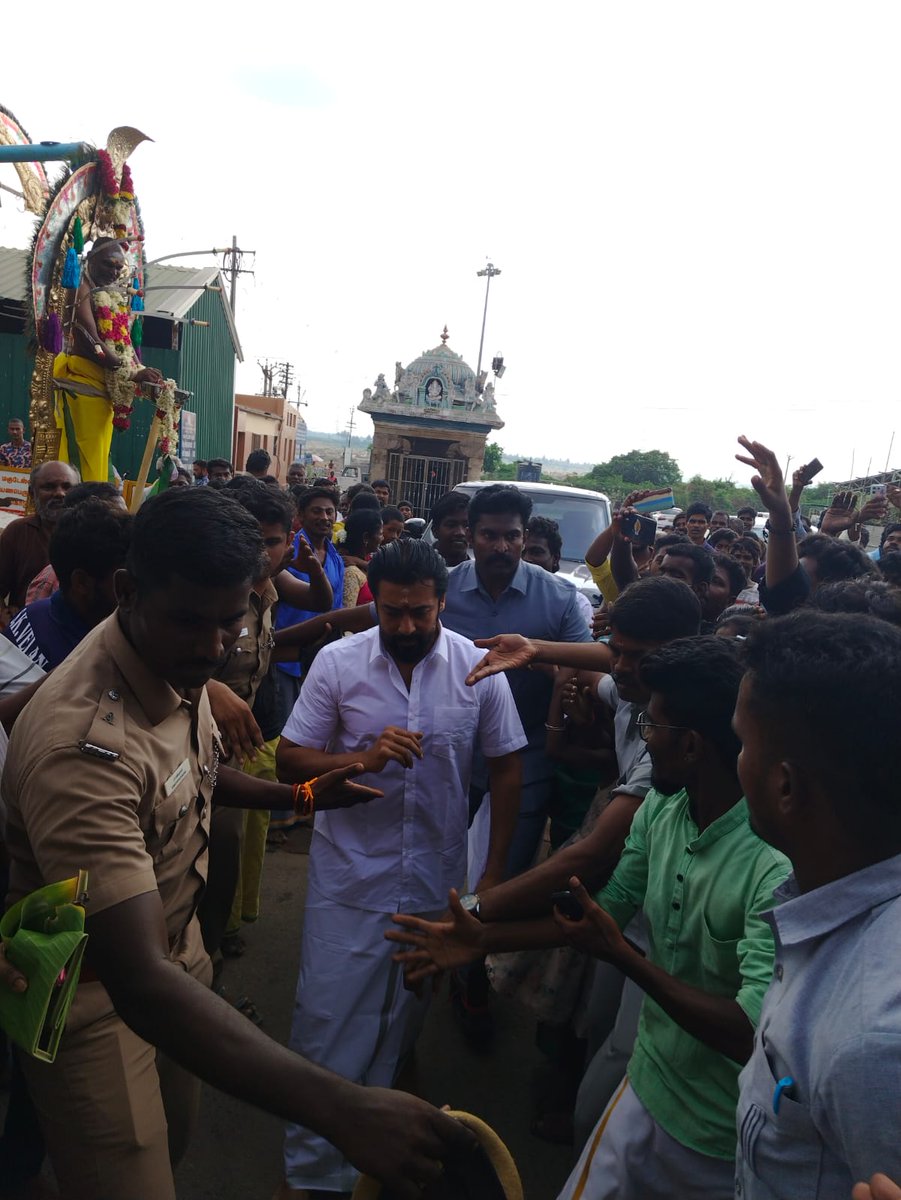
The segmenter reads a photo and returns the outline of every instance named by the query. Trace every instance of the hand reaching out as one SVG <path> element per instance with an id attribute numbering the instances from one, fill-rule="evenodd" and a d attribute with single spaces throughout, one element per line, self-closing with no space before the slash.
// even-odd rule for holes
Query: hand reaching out
<path id="1" fill-rule="evenodd" d="M 761 443 L 752 441 L 743 435 L 738 438 L 738 442 L 748 451 L 748 455 L 735 454 L 736 459 L 754 469 L 756 473 L 751 479 L 751 483 L 766 508 L 771 514 L 788 509 L 788 498 L 785 491 L 783 473 L 775 453 Z"/>
<path id="2" fill-rule="evenodd" d="M 482 938 L 483 926 L 480 921 L 462 908 L 456 890 L 449 892 L 449 920 L 434 921 L 403 914 L 396 915 L 391 919 L 399 928 L 386 930 L 386 940 L 409 948 L 393 954 L 394 961 L 404 964 L 405 980 L 411 984 L 415 984 L 432 975 L 469 964 L 483 955 Z"/>
<path id="3" fill-rule="evenodd" d="M 318 776 L 312 788 L 316 810 L 331 810 L 349 807 L 383 797 L 384 793 L 380 790 L 351 782 L 352 778 L 364 772 L 364 764 L 357 763 L 330 771 Z"/>
<path id="4" fill-rule="evenodd" d="M 470 673 L 465 680 L 467 686 L 472 686 L 483 678 L 505 671 L 527 667 L 536 656 L 536 647 L 526 638 L 517 634 L 502 634 L 492 638 L 476 640 L 474 644 L 489 651 Z"/>

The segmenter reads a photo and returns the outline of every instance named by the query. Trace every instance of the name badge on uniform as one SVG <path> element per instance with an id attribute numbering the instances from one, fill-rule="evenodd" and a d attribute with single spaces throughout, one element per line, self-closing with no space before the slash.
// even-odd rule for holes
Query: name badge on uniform
<path id="1" fill-rule="evenodd" d="M 187 776 L 190 770 L 189 760 L 185 758 L 165 782 L 164 787 L 166 797 L 170 796 Z"/>

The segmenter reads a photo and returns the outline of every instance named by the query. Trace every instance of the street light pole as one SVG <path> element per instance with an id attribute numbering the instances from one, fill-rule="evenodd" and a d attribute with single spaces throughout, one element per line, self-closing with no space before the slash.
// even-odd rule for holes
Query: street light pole
<path id="1" fill-rule="evenodd" d="M 481 376 L 481 365 L 487 314 L 488 301 L 491 278 L 502 273 L 490 261 L 485 268 L 477 272 L 477 277 L 486 277 L 486 290 L 477 367 L 476 376 L 476 384 L 477 390 L 481 395 L 482 387 L 480 382 Z"/>

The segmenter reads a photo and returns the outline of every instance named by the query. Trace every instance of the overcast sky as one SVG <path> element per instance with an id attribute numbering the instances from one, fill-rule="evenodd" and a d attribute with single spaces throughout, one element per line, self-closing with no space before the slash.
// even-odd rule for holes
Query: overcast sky
<path id="1" fill-rule="evenodd" d="M 497 390 L 505 451 L 594 462 L 633 448 L 665 448 L 688 474 L 750 476 L 732 457 L 738 432 L 763 440 L 796 462 L 818 455 L 832 479 L 884 465 L 893 429 L 899 427 L 892 460 L 901 465 L 899 328 L 901 313 L 900 7 L 894 3 L 561 3 L 531 7 L 494 3 L 302 4 L 277 17 L 273 7 L 157 3 L 124 17 L 136 58 L 115 35 L 95 52 L 67 3 L 36 8 L 34 37 L 61 21 L 52 56 L 42 59 L 24 28 L 16 32 L 21 55 L 4 54 L 0 99 L 37 139 L 103 143 L 112 126 L 132 123 L 154 138 L 130 159 L 147 230 L 148 257 L 238 241 L 256 252 L 256 274 L 238 288 L 237 317 L 246 360 L 237 375 L 240 390 L 260 390 L 259 356 L 294 362 L 311 428 L 342 429 L 366 386 L 436 344 L 446 321 L 452 348 L 476 366 L 485 285 L 475 274 L 490 258 L 503 272 L 491 285 L 484 358 L 503 352 L 508 369 Z M 2 194 L 0 244 L 25 246 L 32 221 Z M 74 73 L 94 61 L 101 67 L 96 83 Z M 12 167 L 1 167 L 0 180 L 15 185 Z"/>

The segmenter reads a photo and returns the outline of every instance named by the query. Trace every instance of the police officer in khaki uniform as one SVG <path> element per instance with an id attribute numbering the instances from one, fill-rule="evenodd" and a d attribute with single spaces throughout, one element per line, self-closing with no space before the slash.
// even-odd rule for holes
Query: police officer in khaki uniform
<path id="1" fill-rule="evenodd" d="M 264 546 L 263 573 L 253 584 L 243 627 L 208 686 L 215 717 L 232 765 L 255 777 L 276 780 L 275 749 L 288 713 L 283 713 L 274 680 L 268 678 L 273 643 L 273 605 L 282 597 L 295 607 L 327 612 L 332 606 L 332 589 L 320 562 L 303 538 L 294 566 L 310 576 L 307 584 L 283 569 L 292 552 L 292 524 L 296 510 L 292 501 L 279 489 L 247 476 L 238 476 L 224 487 L 259 523 Z M 207 887 L 199 911 L 205 946 L 210 955 L 221 947 L 226 954 L 244 946 L 237 932 L 243 919 L 256 919 L 259 914 L 259 898 L 270 812 L 263 810 L 241 810 L 214 803 L 211 823 Z"/>
<path id="2" fill-rule="evenodd" d="M 168 1133 L 176 1155 L 185 1141 L 197 1089 L 188 1072 L 279 1116 L 319 1130 L 364 1171 L 381 1178 L 410 1200 L 440 1172 L 440 1158 L 458 1151 L 466 1134 L 434 1108 L 403 1094 L 356 1087 L 280 1047 L 203 985 L 211 976 L 195 913 L 204 882 L 211 799 L 244 807 L 291 806 L 293 789 L 218 767 L 218 741 L 204 685 L 244 625 L 252 580 L 258 576 L 262 545 L 258 523 L 233 500 L 210 489 L 178 489 L 146 502 L 137 515 L 127 569 L 117 576 L 118 611 L 94 630 L 41 688 L 14 727 L 3 777 L 12 902 L 36 887 L 71 877 L 82 867 L 90 871 L 85 968 L 56 1063 L 23 1062 L 63 1197 L 78 1200 L 174 1200 Z M 320 808 L 378 801 L 379 793 L 348 782 L 355 768 L 321 778 L 313 789 Z"/>

